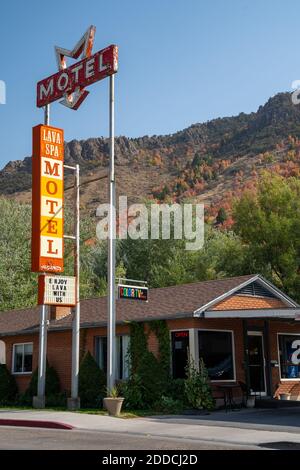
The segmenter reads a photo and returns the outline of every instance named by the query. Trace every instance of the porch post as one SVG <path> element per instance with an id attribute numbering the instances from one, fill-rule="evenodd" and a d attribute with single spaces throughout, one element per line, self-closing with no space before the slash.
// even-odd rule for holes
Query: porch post
<path id="1" fill-rule="evenodd" d="M 198 341 L 198 332 L 194 327 L 193 329 L 189 329 L 189 357 L 194 363 L 197 369 L 199 368 L 199 360 Z"/>
<path id="2" fill-rule="evenodd" d="M 248 327 L 247 320 L 243 319 L 242 321 L 243 327 L 243 333 L 244 353 L 244 367 L 245 381 L 247 388 L 248 392 L 249 391 L 250 385 L 249 373 L 248 362 L 248 349 L 247 331 Z"/>
<path id="3" fill-rule="evenodd" d="M 272 373 L 270 359 L 270 340 L 269 333 L 270 335 L 269 326 L 269 321 L 265 319 L 264 324 L 264 329 L 265 349 L 265 358 L 266 362 L 265 366 L 266 376 L 266 381 L 267 395 L 273 396 L 272 383 Z"/>

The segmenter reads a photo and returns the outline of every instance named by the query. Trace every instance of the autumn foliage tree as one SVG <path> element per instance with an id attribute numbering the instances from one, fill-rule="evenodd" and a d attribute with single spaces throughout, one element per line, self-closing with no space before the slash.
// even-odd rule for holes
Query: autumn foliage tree
<path id="1" fill-rule="evenodd" d="M 262 273 L 295 299 L 300 300 L 300 181 L 295 178 L 284 179 L 283 177 L 266 173 L 259 183 L 257 192 L 246 192 L 234 205 L 234 216 L 235 222 L 234 229 L 244 243 L 249 266 L 253 272 L 258 272 Z"/>

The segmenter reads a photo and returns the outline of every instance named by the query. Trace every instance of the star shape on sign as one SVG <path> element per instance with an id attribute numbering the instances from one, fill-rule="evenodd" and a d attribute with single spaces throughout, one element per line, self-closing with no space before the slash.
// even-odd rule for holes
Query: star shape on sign
<path id="1" fill-rule="evenodd" d="M 88 29 L 75 46 L 72 50 L 65 49 L 55 45 L 55 51 L 57 63 L 59 71 L 63 70 L 67 68 L 66 57 L 77 59 L 81 54 L 81 59 L 87 58 L 91 56 L 93 46 L 96 27 L 92 25 Z M 67 93 L 64 95 L 64 99 L 60 101 L 60 103 L 72 109 L 77 109 L 89 93 L 84 87 L 79 87 L 72 93 Z"/>

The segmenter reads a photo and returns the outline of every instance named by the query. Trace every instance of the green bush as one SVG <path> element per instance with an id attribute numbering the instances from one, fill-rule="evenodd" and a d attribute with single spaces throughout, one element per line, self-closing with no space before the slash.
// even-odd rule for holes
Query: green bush
<path id="1" fill-rule="evenodd" d="M 81 363 L 79 373 L 79 394 L 81 402 L 81 407 L 86 408 L 102 407 L 102 401 L 105 396 L 106 384 L 106 377 L 103 371 L 99 367 L 90 352 L 87 352 L 84 357 Z"/>
<path id="2" fill-rule="evenodd" d="M 137 374 L 133 374 L 130 379 L 126 382 L 120 383 L 120 394 L 124 399 L 124 409 L 141 409 L 145 408 L 143 394 L 144 388 L 141 377 Z"/>
<path id="3" fill-rule="evenodd" d="M 170 341 L 168 329 L 164 321 L 149 322 L 150 329 L 155 333 L 158 340 L 159 346 L 159 353 L 157 359 L 153 353 L 148 350 L 147 343 L 148 338 L 145 333 L 144 324 L 132 322 L 130 325 L 130 337 L 129 358 L 131 375 L 127 384 L 123 386 L 123 390 L 125 401 L 125 408 L 146 409 L 151 408 L 161 399 L 162 395 L 167 395 L 166 390 L 170 381 L 169 373 L 170 355 Z"/>
<path id="4" fill-rule="evenodd" d="M 46 398 L 46 406 L 49 407 L 61 407 L 65 408 L 67 405 L 67 393 L 65 392 L 60 392 L 60 393 L 53 395 L 48 395 Z"/>
<path id="5" fill-rule="evenodd" d="M 185 392 L 185 380 L 183 379 L 170 379 L 167 386 L 166 393 L 167 396 L 180 401 L 184 404 L 187 402 Z"/>
<path id="6" fill-rule="evenodd" d="M 129 380 L 120 384 L 120 393 L 125 398 L 124 405 L 125 409 L 148 409 L 153 407 L 160 399 L 162 395 L 166 395 L 166 391 L 167 385 L 165 373 L 160 363 L 151 352 L 146 351 L 141 358 L 134 373 L 132 372 Z"/>
<path id="7" fill-rule="evenodd" d="M 17 395 L 17 391 L 18 391 L 15 379 L 11 374 L 7 368 L 5 364 L 0 364 L 0 404 L 3 405 L 8 405 L 13 404 L 15 400 Z"/>
<path id="8" fill-rule="evenodd" d="M 56 371 L 53 367 L 49 365 L 47 360 L 46 367 L 46 374 L 45 393 L 46 397 L 52 397 L 60 394 L 60 384 L 59 377 Z M 23 397 L 23 401 L 28 399 L 31 402 L 32 397 L 37 395 L 38 377 L 38 368 L 33 372 L 30 383 Z"/>
<path id="9" fill-rule="evenodd" d="M 137 369 L 137 373 L 141 379 L 142 384 L 143 402 L 144 406 L 142 408 L 151 407 L 165 392 L 167 384 L 165 374 L 162 368 L 160 362 L 156 358 L 153 353 L 147 351 L 144 358 Z"/>
<path id="10" fill-rule="evenodd" d="M 201 357 L 199 364 L 199 371 L 195 366 L 194 362 L 191 360 L 187 363 L 186 369 L 187 377 L 185 381 L 185 392 L 188 402 L 193 408 L 198 409 L 205 409 L 210 410 L 214 409 L 215 403 L 214 399 L 213 399 L 211 387 L 210 388 L 208 373 L 202 358 Z"/>
<path id="11" fill-rule="evenodd" d="M 173 398 L 168 396 L 162 395 L 160 399 L 154 404 L 154 409 L 159 412 L 166 413 L 177 413 L 181 412 L 183 408 L 183 404 L 181 400 L 177 400 Z"/>

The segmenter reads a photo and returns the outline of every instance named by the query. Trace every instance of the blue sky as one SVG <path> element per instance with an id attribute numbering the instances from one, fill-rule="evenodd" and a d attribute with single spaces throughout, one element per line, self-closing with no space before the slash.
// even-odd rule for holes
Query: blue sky
<path id="1" fill-rule="evenodd" d="M 298 46 L 300 39 L 300 2 L 296 0 L 89 0 L 54 0 L 43 2 L 35 0 L 11 0 L 0 3 L 0 28 L 0 79 L 7 83 L 7 105 L 0 105 L 0 169 L 10 160 L 20 159 L 31 154 L 31 127 L 43 121 L 43 112 L 35 107 L 35 83 L 56 71 L 54 44 L 71 49 L 91 23 L 97 26 L 94 52 L 112 43 L 119 44 L 119 72 L 116 78 L 116 131 L 118 135 L 136 136 L 171 133 L 195 123 L 219 117 L 254 111 L 271 96 L 280 91 L 290 90 L 292 80 L 300 79 L 300 55 Z M 66 140 L 107 135 L 108 79 L 90 86 L 90 94 L 78 111 L 69 110 L 56 102 L 51 107 L 51 124 L 65 129 Z"/>

